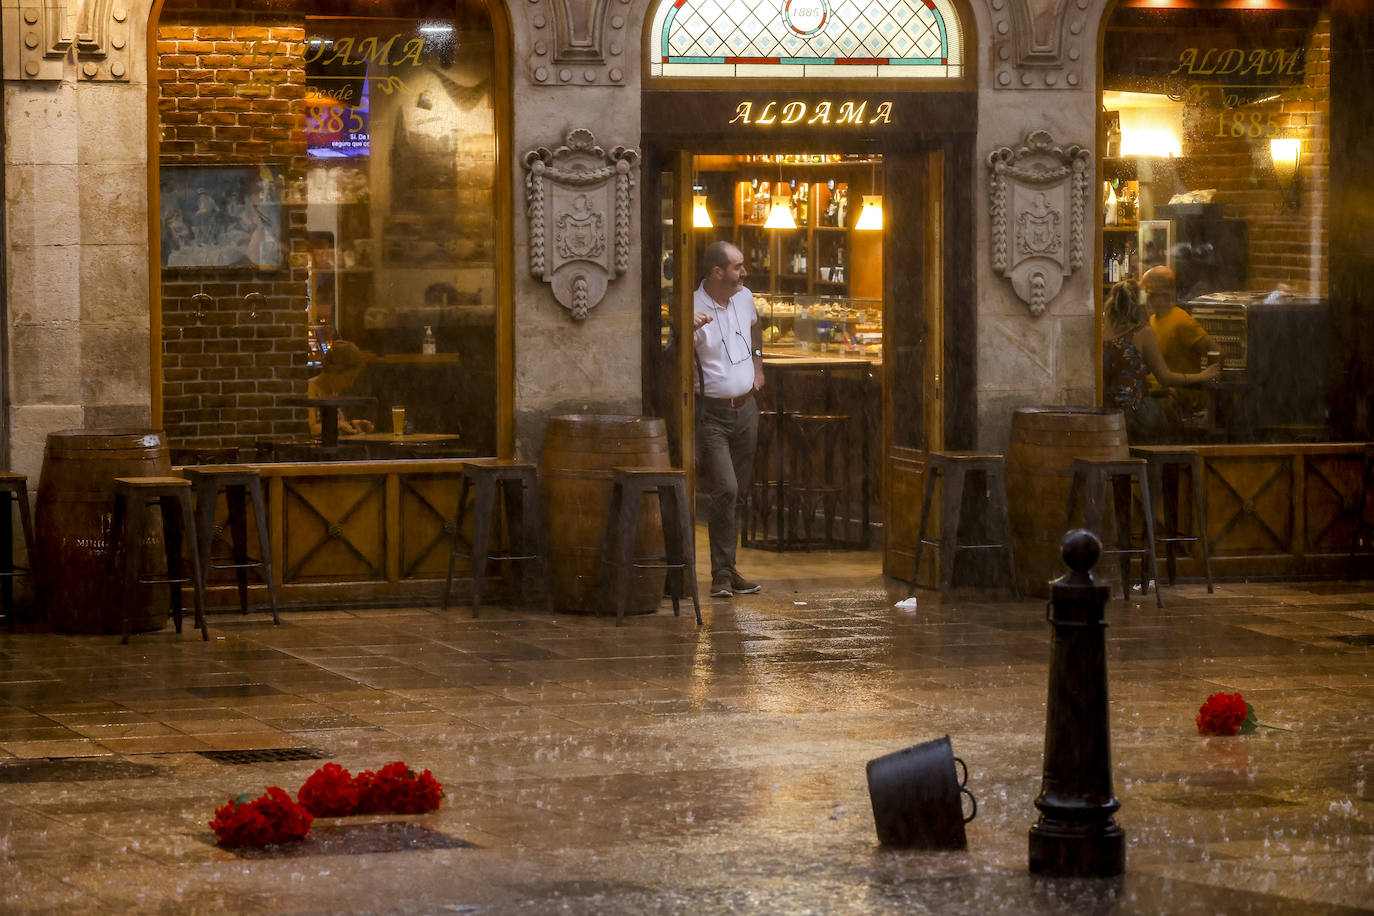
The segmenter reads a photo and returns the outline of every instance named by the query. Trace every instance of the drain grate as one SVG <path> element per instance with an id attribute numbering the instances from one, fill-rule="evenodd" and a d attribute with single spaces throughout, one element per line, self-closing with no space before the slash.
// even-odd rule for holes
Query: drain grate
<path id="1" fill-rule="evenodd" d="M 326 759 L 329 755 L 315 748 L 307 747 L 289 748 L 214 750 L 196 752 L 202 757 L 222 764 L 252 764 Z"/>
<path id="2" fill-rule="evenodd" d="M 0 784 L 13 784 L 47 782 L 79 782 L 147 778 L 165 774 L 169 771 L 163 767 L 146 764 L 139 764 L 120 759 L 80 758 L 43 758 L 0 765 Z"/>
<path id="3" fill-rule="evenodd" d="M 1374 634 L 1360 634 L 1356 635 L 1345 635 L 1332 637 L 1334 640 L 1356 646 L 1368 648 L 1374 647 Z"/>

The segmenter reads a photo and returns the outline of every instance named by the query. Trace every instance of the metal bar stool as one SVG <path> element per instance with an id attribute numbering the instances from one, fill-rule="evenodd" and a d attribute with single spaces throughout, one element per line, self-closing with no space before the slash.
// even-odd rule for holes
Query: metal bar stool
<path id="1" fill-rule="evenodd" d="M 241 465 L 204 465 L 184 467 L 182 472 L 192 484 L 195 507 L 196 532 L 201 567 L 207 581 L 213 569 L 233 569 L 236 575 L 241 613 L 249 613 L 247 569 L 256 569 L 266 585 L 274 624 L 280 624 L 271 560 L 267 516 L 260 474 L 257 469 Z M 214 563 L 212 557 L 218 496 L 223 490 L 228 510 L 226 524 L 232 549 L 232 563 Z M 247 502 L 251 498 L 261 559 L 248 556 L 246 519 Z"/>
<path id="2" fill-rule="evenodd" d="M 521 597 L 526 604 L 531 602 L 530 594 L 536 579 L 543 591 L 546 610 L 552 613 L 552 599 L 536 469 L 534 464 L 502 459 L 482 459 L 462 462 L 462 480 L 452 546 L 442 600 L 442 609 L 448 609 L 456 560 L 467 510 L 469 491 L 473 492 L 473 536 L 470 553 L 473 577 L 473 618 L 478 617 L 489 561 L 504 561 L 521 564 Z M 493 515 L 496 511 L 498 488 L 503 495 L 509 547 L 505 554 L 489 554 Z"/>
<path id="3" fill-rule="evenodd" d="M 1208 593 L 1214 593 L 1207 534 L 1208 530 L 1201 459 L 1196 449 L 1170 446 L 1140 446 L 1129 449 L 1132 457 L 1146 459 L 1151 493 L 1162 502 L 1163 527 L 1155 543 L 1165 543 L 1167 577 L 1171 586 L 1175 584 L 1177 544 L 1198 542 L 1201 552 Z M 1183 535 L 1179 527 L 1180 472 L 1186 468 L 1190 477 L 1194 510 L 1191 533 Z"/>
<path id="4" fill-rule="evenodd" d="M 31 572 L 36 556 L 32 521 L 28 499 L 26 475 L 10 472 L 0 472 L 0 493 L 4 493 L 5 507 L 0 513 L 0 598 L 7 623 L 17 622 L 13 596 L 13 578 L 17 575 Z M 18 506 L 25 545 L 27 566 L 15 565 L 13 558 L 13 521 L 10 506 L 11 501 Z"/>
<path id="5" fill-rule="evenodd" d="M 695 545 L 685 483 L 685 471 L 681 469 L 618 467 L 613 469 L 612 498 L 601 553 L 602 583 L 610 583 L 609 593 L 616 608 L 617 625 L 622 627 L 631 585 L 631 569 L 667 569 L 666 593 L 671 597 L 675 616 L 680 616 L 679 600 L 683 595 L 683 579 L 688 583 L 698 625 L 702 624 L 695 566 Z M 634 557 L 642 498 L 655 493 L 659 500 L 665 550 L 664 557 Z M 608 581 L 605 573 L 609 565 L 611 577 Z"/>
<path id="6" fill-rule="evenodd" d="M 793 530 L 799 531 L 805 541 L 813 541 L 812 530 L 817 509 L 821 511 L 824 520 L 823 543 L 828 546 L 833 543 L 833 520 L 843 486 L 837 473 L 836 455 L 850 420 L 847 414 L 788 414 L 784 433 L 789 436 L 788 448 L 793 458 L 795 474 L 788 480 L 787 491 L 789 507 L 785 510 L 796 516 L 799 523 Z"/>
<path id="7" fill-rule="evenodd" d="M 1065 529 L 1070 527 L 1082 495 L 1084 526 L 1104 541 L 1102 556 L 1117 555 L 1119 559 L 1124 599 L 1130 598 L 1129 570 L 1131 556 L 1140 556 L 1142 564 L 1142 592 L 1148 587 L 1146 575 L 1154 579 L 1157 607 L 1163 608 L 1160 592 L 1150 487 L 1145 459 L 1098 460 L 1075 458 L 1067 505 Z M 1133 480 L 1140 488 L 1145 534 L 1143 547 L 1133 547 L 1131 525 L 1131 486 Z M 1111 547 L 1107 548 L 1102 529 L 1107 485 L 1112 487 L 1117 528 L 1117 539 Z"/>
<path id="8" fill-rule="evenodd" d="M 1005 486 L 1003 455 L 968 451 L 929 451 L 910 594 L 914 595 L 917 588 L 923 550 L 926 545 L 939 548 L 941 561 L 940 589 L 942 596 L 948 592 L 953 582 L 955 555 L 964 550 L 1006 550 L 1008 582 L 1015 597 L 1019 600 L 1020 594 L 1016 579 L 1015 563 Z M 960 543 L 959 531 L 964 493 L 972 472 L 984 475 L 990 522 L 999 529 L 998 542 L 978 544 Z M 937 477 L 944 480 L 940 512 L 941 539 L 927 538 L 928 522 Z"/>
<path id="9" fill-rule="evenodd" d="M 194 587 L 195 624 L 200 628 L 203 640 L 209 640 L 204 614 L 204 579 L 195 527 L 190 523 L 193 518 L 190 481 L 180 477 L 115 477 L 114 506 L 111 525 L 113 543 L 111 553 L 115 560 L 122 621 L 122 643 L 128 644 L 130 627 L 128 601 L 137 584 L 170 585 L 171 609 L 177 633 L 182 631 L 181 585 L 189 581 Z M 161 578 L 140 576 L 142 556 L 151 531 L 148 506 L 158 504 L 162 518 L 167 573 Z M 190 578 L 181 574 L 182 537 L 187 541 L 187 553 L 192 572 Z"/>
<path id="10" fill-rule="evenodd" d="M 1357 549 L 1363 538 L 1367 537 L 1374 541 L 1374 522 L 1367 520 L 1365 515 L 1370 488 L 1374 486 L 1374 443 L 1366 443 L 1364 449 L 1363 466 L 1361 476 L 1360 490 L 1354 511 L 1354 526 L 1352 530 L 1349 561 L 1353 575 Z"/>

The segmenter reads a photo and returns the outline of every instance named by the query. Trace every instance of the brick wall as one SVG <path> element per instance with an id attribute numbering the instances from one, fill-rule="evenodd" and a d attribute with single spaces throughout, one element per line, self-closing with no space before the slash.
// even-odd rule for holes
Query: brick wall
<path id="1" fill-rule="evenodd" d="M 269 11 L 269 0 L 228 10 L 202 0 L 167 0 L 157 30 L 160 164 L 165 167 L 191 164 L 276 166 L 284 176 L 283 222 L 286 262 L 281 270 L 219 269 L 163 269 L 161 277 L 163 424 L 172 448 L 217 444 L 251 446 L 258 436 L 305 434 L 304 409 L 282 405 L 283 399 L 306 393 L 305 335 L 308 295 L 308 265 L 303 194 L 291 193 L 303 180 L 305 165 L 305 76 L 301 53 L 304 36 L 304 15 Z M 203 291 L 215 301 L 197 321 L 191 296 Z M 264 294 L 254 319 L 245 296 L 252 291 Z"/>
<path id="2" fill-rule="evenodd" d="M 1326 297 L 1328 288 L 1328 245 L 1326 219 L 1330 138 L 1330 19 L 1324 15 L 1315 27 L 1307 53 L 1304 85 L 1278 91 L 1275 99 L 1226 109 L 1218 92 L 1203 106 L 1189 107 L 1185 130 L 1186 183 L 1190 189 L 1217 188 L 1216 201 L 1225 204 L 1225 217 L 1246 221 L 1249 231 L 1247 286 L 1253 290 L 1272 289 L 1279 283 L 1287 284 L 1299 296 Z M 1239 116 L 1247 129 L 1255 117 L 1266 132 L 1269 125 L 1303 141 L 1300 166 L 1301 207 L 1296 210 L 1277 207 L 1281 198 L 1269 162 L 1267 137 L 1229 137 L 1232 119 Z"/>

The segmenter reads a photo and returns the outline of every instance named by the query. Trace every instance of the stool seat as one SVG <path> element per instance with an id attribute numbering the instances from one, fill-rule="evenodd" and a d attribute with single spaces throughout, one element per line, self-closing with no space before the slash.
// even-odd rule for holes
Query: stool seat
<path id="1" fill-rule="evenodd" d="M 195 623 L 201 629 L 202 640 L 208 641 L 208 630 L 204 614 L 204 576 L 196 530 L 192 523 L 191 481 L 181 477 L 149 476 L 145 477 L 118 477 L 114 479 L 114 502 L 111 522 L 112 542 L 111 555 L 118 569 L 119 598 L 122 620 L 122 644 L 129 641 L 130 619 L 128 602 L 136 584 L 170 585 L 171 610 L 177 633 L 182 631 L 181 585 L 190 582 L 194 591 Z M 147 509 L 154 504 L 158 506 L 162 516 L 166 571 L 163 577 L 140 576 L 141 561 L 151 529 L 151 518 Z M 186 543 L 191 573 L 189 577 L 181 574 L 183 538 Z"/>
<path id="2" fill-rule="evenodd" d="M 6 623 L 13 623 L 17 620 L 13 592 L 13 578 L 17 575 L 31 572 L 36 556 L 34 544 L 34 530 L 29 506 L 26 474 L 0 470 L 0 491 L 7 505 L 0 512 L 0 604 L 3 608 Z M 13 523 L 10 503 L 16 504 L 19 512 L 26 554 L 26 565 L 15 564 L 13 556 Z"/>
<path id="3" fill-rule="evenodd" d="M 918 587 L 921 558 L 925 546 L 940 548 L 941 572 L 939 588 L 943 597 L 952 586 L 956 553 L 969 550 L 1005 550 L 1010 589 L 1018 600 L 1020 595 L 1016 579 L 1014 555 L 1005 487 L 1004 460 L 1001 454 L 981 452 L 932 450 L 927 454 L 927 466 L 910 594 L 914 595 Z M 987 543 L 963 543 L 959 531 L 965 488 L 972 472 L 985 475 L 991 522 L 999 528 L 998 541 Z M 941 538 L 927 538 L 928 522 L 937 478 L 944 480 L 940 513 Z"/>
<path id="4" fill-rule="evenodd" d="M 152 476 L 148 477 L 115 477 L 116 483 L 130 490 L 191 489 L 191 482 L 183 477 L 165 477 Z"/>
<path id="5" fill-rule="evenodd" d="M 612 468 L 612 493 L 601 553 L 602 595 L 608 594 L 615 606 L 618 626 L 622 626 L 631 584 L 630 569 L 665 569 L 667 578 L 664 588 L 673 601 L 674 616 L 679 616 L 684 577 L 689 585 L 698 627 L 702 624 L 695 566 L 695 545 L 686 490 L 686 477 L 684 469 L 619 466 Z M 651 494 L 658 496 L 665 551 L 663 557 L 635 557 L 634 552 L 642 498 Z M 611 574 L 608 589 L 606 573 L 608 567 Z"/>
<path id="6" fill-rule="evenodd" d="M 448 609 L 454 571 L 461 541 L 469 493 L 473 493 L 473 534 L 470 553 L 473 577 L 472 617 L 478 617 L 488 564 L 494 560 L 521 564 L 520 587 L 523 599 L 528 603 L 535 586 L 543 589 L 545 609 L 552 613 L 552 599 L 536 466 L 531 463 L 507 459 L 473 459 L 462 461 L 460 493 L 447 574 L 441 604 L 442 609 Z M 491 554 L 489 550 L 493 518 L 496 513 L 498 490 L 503 497 L 509 546 L 505 553 Z"/>
<path id="7" fill-rule="evenodd" d="M 1142 564 L 1142 592 L 1146 587 L 1146 575 L 1154 579 L 1157 607 L 1163 607 L 1159 589 L 1152 500 L 1146 460 L 1139 458 L 1113 459 L 1090 459 L 1078 458 L 1074 460 L 1066 511 L 1065 530 L 1070 527 L 1081 496 L 1083 503 L 1084 526 L 1101 539 L 1106 492 L 1108 485 L 1112 488 L 1117 527 L 1117 538 L 1110 546 L 1104 541 L 1102 556 L 1115 555 L 1119 558 L 1124 600 L 1130 597 L 1129 573 L 1131 557 L 1140 556 Z M 1140 488 L 1145 539 L 1143 547 L 1133 547 L 1131 527 L 1131 487 L 1133 481 Z"/>
<path id="8" fill-rule="evenodd" d="M 1214 593 L 1208 538 L 1208 530 L 1201 458 L 1195 447 L 1160 445 L 1130 447 L 1132 457 L 1146 459 L 1151 493 L 1163 506 L 1163 525 L 1156 524 L 1156 542 L 1165 544 L 1166 568 L 1169 584 L 1174 585 L 1176 578 L 1176 554 L 1178 544 L 1198 543 L 1202 556 L 1208 593 Z M 1180 469 L 1188 470 L 1192 490 L 1194 517 L 1190 534 L 1180 533 L 1179 521 Z"/>
<path id="9" fill-rule="evenodd" d="M 247 569 L 256 569 L 266 585 L 274 625 L 280 624 L 272 563 L 266 507 L 260 472 L 256 468 L 234 464 L 209 464 L 182 468 L 182 472 L 192 485 L 195 495 L 196 530 L 202 570 L 208 583 L 211 569 L 233 569 L 236 576 L 241 614 L 249 613 Z M 226 522 L 232 551 L 232 563 L 214 563 L 212 559 L 216 530 L 215 522 L 220 492 L 224 492 L 228 511 Z M 249 557 L 247 547 L 246 511 L 251 499 L 260 553 L 260 558 Z"/>

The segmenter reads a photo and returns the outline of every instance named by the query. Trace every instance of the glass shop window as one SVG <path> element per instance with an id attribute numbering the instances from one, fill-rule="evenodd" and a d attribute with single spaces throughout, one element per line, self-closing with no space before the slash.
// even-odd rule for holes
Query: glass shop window
<path id="1" fill-rule="evenodd" d="M 294 12 L 268 0 L 236 0 L 212 9 L 199 0 L 167 0 L 158 24 L 163 423 L 173 448 L 222 445 L 265 461 L 320 457 L 305 400 L 322 395 L 371 399 L 343 408 L 341 457 L 411 457 L 423 446 L 432 454 L 495 454 L 496 203 L 495 52 L 490 13 L 480 0 L 301 3 Z M 410 450 L 366 440 L 365 433 L 393 433 L 393 409 Z M 355 346 L 357 369 L 342 386 L 334 370 Z"/>
<path id="2" fill-rule="evenodd" d="M 1144 0 L 1123 0 L 1110 15 L 1104 34 L 1099 150 L 1103 153 L 1100 172 L 1102 351 L 1105 405 L 1125 409 L 1133 442 L 1293 442 L 1329 440 L 1334 363 L 1328 302 L 1329 264 L 1327 228 L 1333 68 L 1329 3 L 1292 1 L 1242 5 L 1225 2 L 1160 5 Z M 1153 373 L 1140 385 L 1141 366 L 1125 345 L 1131 323 L 1147 314 L 1169 370 L 1188 383 L 1166 385 Z M 1132 296 L 1146 302 L 1132 320 L 1127 304 Z M 1199 379 L 1207 366 L 1220 362 L 1220 374 Z"/>

